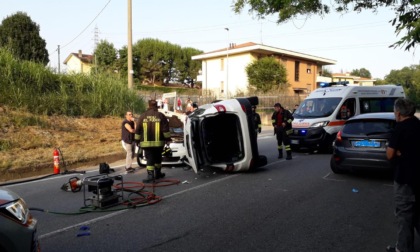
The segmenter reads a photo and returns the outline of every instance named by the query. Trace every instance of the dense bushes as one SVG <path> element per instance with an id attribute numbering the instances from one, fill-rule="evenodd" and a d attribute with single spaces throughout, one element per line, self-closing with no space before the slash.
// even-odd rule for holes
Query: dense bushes
<path id="1" fill-rule="evenodd" d="M 122 116 L 126 110 L 144 111 L 144 104 L 143 99 L 134 92 L 128 89 L 125 81 L 108 74 L 90 75 L 79 74 L 75 75 L 56 74 L 41 64 L 27 61 L 21 61 L 14 58 L 7 50 L 0 48 L 0 106 L 3 105 L 16 108 L 23 108 L 35 114 L 98 117 L 109 115 Z"/>

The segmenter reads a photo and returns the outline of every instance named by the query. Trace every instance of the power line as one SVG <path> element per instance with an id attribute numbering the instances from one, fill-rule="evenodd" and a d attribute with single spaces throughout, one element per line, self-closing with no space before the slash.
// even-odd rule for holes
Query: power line
<path id="1" fill-rule="evenodd" d="M 83 34 L 90 26 L 99 16 L 105 9 L 109 4 L 112 1 L 110 0 L 106 3 L 106 4 L 101 10 L 89 24 L 74 38 L 69 42 L 60 48 L 63 48 L 69 45 L 70 44 Z"/>

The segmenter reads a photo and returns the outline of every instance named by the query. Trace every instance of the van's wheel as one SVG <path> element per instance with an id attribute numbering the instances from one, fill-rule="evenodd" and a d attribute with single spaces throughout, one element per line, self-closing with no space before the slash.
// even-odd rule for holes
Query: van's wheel
<path id="1" fill-rule="evenodd" d="M 330 167 L 332 171 L 336 174 L 341 174 L 345 173 L 344 171 L 339 168 L 334 158 L 334 156 L 331 156 L 330 163 Z"/>

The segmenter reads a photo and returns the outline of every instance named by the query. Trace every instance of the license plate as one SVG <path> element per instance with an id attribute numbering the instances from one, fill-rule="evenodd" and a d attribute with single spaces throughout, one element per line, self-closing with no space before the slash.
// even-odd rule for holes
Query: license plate
<path id="1" fill-rule="evenodd" d="M 291 144 L 299 144 L 299 140 L 291 140 Z"/>
<path id="2" fill-rule="evenodd" d="M 360 141 L 354 141 L 353 144 L 354 147 L 366 147 L 379 148 L 380 146 L 380 142 L 375 141 L 371 140 L 364 140 Z"/>

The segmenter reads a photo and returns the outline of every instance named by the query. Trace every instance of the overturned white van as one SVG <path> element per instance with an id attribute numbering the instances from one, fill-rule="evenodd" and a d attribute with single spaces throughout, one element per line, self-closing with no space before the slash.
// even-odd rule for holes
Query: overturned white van
<path id="1" fill-rule="evenodd" d="M 216 167 L 226 171 L 238 172 L 239 171 L 250 171 L 267 164 L 267 158 L 259 154 L 253 119 L 251 105 L 258 105 L 258 97 L 251 97 L 247 98 L 240 98 L 218 101 L 201 106 L 187 117 L 184 126 L 184 143 L 186 143 L 188 164 L 192 167 L 195 172 L 204 167 Z"/>
<path id="2" fill-rule="evenodd" d="M 307 148 L 311 150 L 331 151 L 333 142 L 337 133 L 343 126 L 346 120 L 352 116 L 365 113 L 380 112 L 392 112 L 395 99 L 406 96 L 402 87 L 397 85 L 357 86 L 347 86 L 348 82 L 334 82 L 332 83 L 321 83 L 321 88 L 316 89 L 301 103 L 293 115 L 294 119 L 292 123 L 292 132 L 290 136 L 292 149 L 297 150 L 301 148 Z"/>

